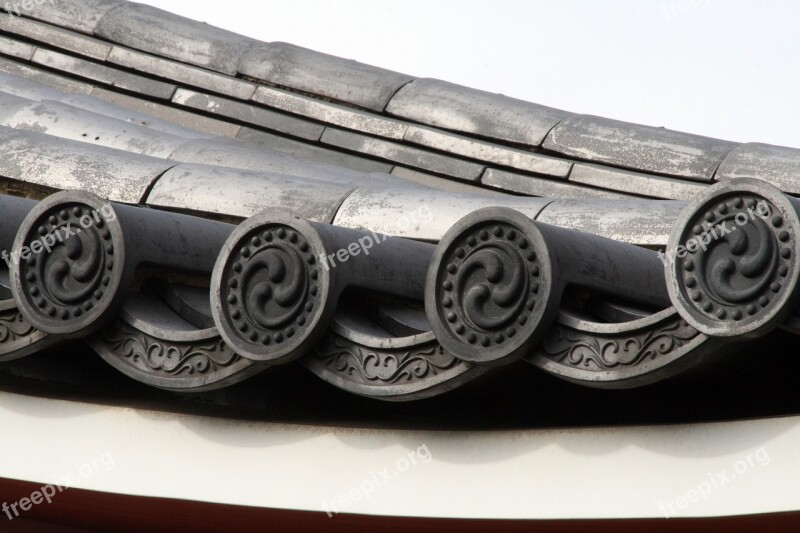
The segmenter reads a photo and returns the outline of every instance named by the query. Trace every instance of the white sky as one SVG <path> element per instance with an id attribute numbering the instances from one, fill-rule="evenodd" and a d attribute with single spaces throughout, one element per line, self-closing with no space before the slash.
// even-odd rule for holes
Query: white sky
<path id="1" fill-rule="evenodd" d="M 657 0 L 461 0 L 265 0 L 143 0 L 148 4 L 266 41 L 283 41 L 417 76 L 438 78 L 575 112 L 581 112 L 738 141 L 756 141 L 800 147 L 800 28 L 800 1 Z"/>

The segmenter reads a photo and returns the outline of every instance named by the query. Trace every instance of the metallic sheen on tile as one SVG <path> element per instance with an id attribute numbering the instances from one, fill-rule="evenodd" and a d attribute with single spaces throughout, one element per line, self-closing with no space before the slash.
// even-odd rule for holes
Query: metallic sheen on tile
<path id="1" fill-rule="evenodd" d="M 534 217 L 552 200 L 541 198 L 526 198 L 485 194 L 452 193 L 443 191 L 431 190 L 422 192 L 413 189 L 397 190 L 375 190 L 363 188 L 352 192 L 342 204 L 333 223 L 337 225 L 357 229 L 369 230 L 384 234 L 429 241 L 437 241 L 460 219 L 475 210 L 483 207 L 500 206 L 510 207 L 518 210 L 530 217 Z"/>
<path id="2" fill-rule="evenodd" d="M 644 246 L 665 247 L 672 229 L 686 203 L 681 201 L 653 200 L 639 200 L 635 199 L 620 201 L 598 199 L 594 200 L 560 199 L 552 202 L 537 216 L 535 220 L 557 226 L 575 229 L 623 242 Z"/>
<path id="3" fill-rule="evenodd" d="M 17 129 L 42 133 L 52 136 L 164 159 L 174 152 L 177 148 L 186 143 L 187 139 L 156 131 L 144 126 L 131 124 L 55 101 L 33 102 L 20 109 L 12 116 L 0 121 L 2 125 Z"/>

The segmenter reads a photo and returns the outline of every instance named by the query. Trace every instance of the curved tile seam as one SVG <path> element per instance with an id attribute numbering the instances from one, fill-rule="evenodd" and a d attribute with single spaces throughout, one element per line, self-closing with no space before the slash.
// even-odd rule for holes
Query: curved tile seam
<path id="1" fill-rule="evenodd" d="M 176 164 L 170 167 L 163 170 L 159 175 L 154 178 L 151 182 L 145 189 L 138 203 L 140 205 L 147 205 L 150 196 L 152 192 L 163 176 L 183 163 L 176 162 Z"/>
<path id="2" fill-rule="evenodd" d="M 398 93 L 410 84 L 420 78 L 412 78 L 405 83 L 401 85 L 390 95 L 385 104 L 381 113 L 381 114 L 385 115 L 389 115 L 388 108 L 391 102 Z"/>
<path id="3" fill-rule="evenodd" d="M 719 181 L 717 174 L 718 174 L 719 170 L 722 165 L 728 158 L 733 151 L 749 143 L 741 143 L 733 146 L 727 150 L 718 162 L 712 173 L 711 178 L 712 183 Z"/>

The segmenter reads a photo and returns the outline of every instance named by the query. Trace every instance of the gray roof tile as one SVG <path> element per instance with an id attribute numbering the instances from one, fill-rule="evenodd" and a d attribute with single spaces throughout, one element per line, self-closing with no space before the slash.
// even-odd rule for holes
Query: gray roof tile
<path id="1" fill-rule="evenodd" d="M 188 140 L 187 139 L 150 129 L 144 126 L 129 123 L 55 101 L 31 102 L 12 115 L 0 121 L 1 125 L 17 129 L 42 133 L 52 136 L 159 158 L 166 158 L 175 150 Z"/>
<path id="2" fill-rule="evenodd" d="M 547 198 L 611 198 L 616 199 L 631 198 L 627 195 L 594 189 L 557 180 L 544 179 L 487 167 L 480 182 L 485 185 L 508 192 L 524 194 L 528 196 L 539 196 Z"/>
<path id="3" fill-rule="evenodd" d="M 124 4 L 107 12 L 94 29 L 95 34 L 114 43 L 230 75 L 236 75 L 239 57 L 255 40 L 200 22 L 176 15 L 148 5 L 126 2 Z"/>
<path id="4" fill-rule="evenodd" d="M 38 133 L 18 131 L 10 128 L 0 127 L 0 175 L 19 181 L 59 189 L 82 189 L 114 201 L 137 203 L 142 200 L 150 184 L 166 170 L 172 167 L 174 163 L 118 150 L 61 139 Z"/>
<path id="5" fill-rule="evenodd" d="M 98 22 L 110 9 L 128 3 L 123 0 L 55 0 L 43 2 L 31 2 L 32 7 L 25 10 L 24 16 L 44 21 L 55 25 L 89 34 L 92 34 Z"/>
<path id="6" fill-rule="evenodd" d="M 599 190 L 567 183 L 563 181 L 539 178 L 490 168 L 485 171 L 481 180 L 482 184 L 508 192 L 519 193 L 532 196 L 555 198 L 602 198 L 615 199 L 630 198 L 630 196 L 612 192 Z"/>
<path id="7" fill-rule="evenodd" d="M 671 199 L 690 200 L 703 192 L 707 186 L 702 184 L 689 181 L 666 178 L 633 172 L 611 167 L 581 163 L 576 163 L 573 167 L 569 180 L 571 182 L 611 190 L 624 192 L 635 195 L 657 198 Z"/>
<path id="8" fill-rule="evenodd" d="M 162 99 L 167 99 L 171 98 L 176 89 L 175 85 L 161 82 L 119 70 L 54 51 L 45 50 L 40 48 L 34 54 L 32 61 L 41 65 L 92 80 L 96 82 Z"/>
<path id="9" fill-rule="evenodd" d="M 777 186 L 786 192 L 796 194 L 800 193 L 800 149 L 772 145 L 760 143 L 747 143 L 739 146 L 730 152 L 719 167 L 716 176 L 717 181 L 743 177 L 753 177 L 767 181 Z"/>
<path id="10" fill-rule="evenodd" d="M 261 86 L 255 92 L 253 100 L 267 106 L 291 113 L 311 118 L 319 121 L 370 134 L 393 139 L 402 140 L 407 126 L 403 123 L 358 110 L 285 91 L 269 87 Z"/>
<path id="11" fill-rule="evenodd" d="M 324 126 L 277 112 L 261 108 L 254 105 L 202 93 L 186 89 L 178 89 L 173 99 L 174 103 L 215 114 L 228 118 L 280 132 L 301 138 L 315 141 L 319 139 L 323 132 Z"/>
<path id="12" fill-rule="evenodd" d="M 536 147 L 540 145 L 551 128 L 570 113 L 498 94 L 481 91 L 434 79 L 416 79 L 399 90 L 385 110 L 390 114 L 424 124 L 512 143 Z"/>
<path id="13" fill-rule="evenodd" d="M 128 124 L 145 127 L 149 129 L 184 138 L 208 138 L 217 136 L 211 134 L 184 127 L 172 122 L 157 118 L 152 114 L 143 113 L 103 100 L 100 89 L 95 89 L 94 96 L 82 95 L 67 95 L 57 99 L 62 103 L 94 113 L 119 120 Z M 153 106 L 160 105 L 146 102 Z M 120 99 L 125 97 L 118 95 Z"/>
<path id="14" fill-rule="evenodd" d="M 165 105 L 99 88 L 95 88 L 92 92 L 92 96 L 131 110 L 159 118 L 163 121 L 167 121 L 186 128 L 214 135 L 219 135 L 227 137 L 236 137 L 240 130 L 240 126 L 171 107 Z"/>
<path id="15" fill-rule="evenodd" d="M 321 182 L 277 174 L 202 165 L 182 164 L 165 173 L 152 188 L 146 203 L 153 206 L 248 217 L 267 209 L 281 209 L 290 211 L 299 216 L 318 221 L 331 222 L 341 202 L 353 188 L 345 185 Z"/>
<path id="16" fill-rule="evenodd" d="M 533 218 L 552 200 L 541 198 L 502 196 L 491 194 L 480 194 L 458 193 L 428 189 L 423 192 L 415 189 L 386 189 L 380 190 L 361 188 L 351 193 L 342 204 L 336 216 L 334 224 L 348 228 L 372 230 L 384 234 L 429 241 L 438 241 L 459 219 L 480 208 L 500 205 L 516 209 Z"/>
<path id="17" fill-rule="evenodd" d="M 202 69 L 122 47 L 114 46 L 108 57 L 109 62 L 138 71 L 143 72 L 184 84 L 197 87 L 203 87 L 213 92 L 245 100 L 249 99 L 253 94 L 256 87 L 251 83 L 232 77 Z"/>
<path id="18" fill-rule="evenodd" d="M 400 166 L 396 166 L 392 169 L 391 174 L 412 183 L 421 185 L 443 191 L 458 193 L 465 193 L 489 195 L 503 195 L 503 193 L 489 189 L 473 185 L 469 183 L 448 179 Z"/>
<path id="19" fill-rule="evenodd" d="M 51 73 L 35 67 L 0 57 L 0 71 L 7 73 L 25 80 L 41 84 L 66 93 L 76 93 L 89 94 L 94 87 L 90 84 L 69 79 L 59 75 Z M 35 89 L 26 89 L 32 91 Z"/>
<path id="20" fill-rule="evenodd" d="M 46 44 L 48 47 L 71 51 L 81 55 L 102 61 L 106 59 L 111 49 L 111 45 L 90 37 L 82 35 L 60 27 L 20 17 L 0 17 L 0 30 L 25 37 Z"/>
<path id="21" fill-rule="evenodd" d="M 436 173 L 455 177 L 460 179 L 474 181 L 478 179 L 485 168 L 481 165 L 460 160 L 372 137 L 327 127 L 321 138 L 322 143 L 335 146 L 347 150 L 363 153 L 400 164 Z"/>
<path id="22" fill-rule="evenodd" d="M 672 227 L 687 203 L 680 201 L 656 200 L 629 200 L 625 202 L 599 199 L 590 202 L 578 199 L 553 200 L 535 219 L 550 224 L 595 234 L 623 242 L 648 246 L 666 246 Z"/>
<path id="23" fill-rule="evenodd" d="M 571 167 L 571 162 L 566 160 L 515 149 L 433 129 L 416 126 L 409 126 L 404 138 L 407 142 L 494 164 L 511 167 L 521 170 L 561 178 L 567 178 Z"/>
<path id="24" fill-rule="evenodd" d="M 4 93 L 14 95 L 32 101 L 39 101 L 47 99 L 58 100 L 69 96 L 69 94 L 50 87 L 27 79 L 18 75 L 10 74 L 4 71 L 0 70 L 0 91 Z M 0 62 L 1 67 L 3 62 Z"/>
<path id="25" fill-rule="evenodd" d="M 393 164 L 371 160 L 314 144 L 303 142 L 243 126 L 237 138 L 253 144 L 295 156 L 303 160 L 326 164 L 330 164 L 363 172 L 375 172 L 388 173 L 392 171 Z"/>
<path id="26" fill-rule="evenodd" d="M 578 115 L 566 119 L 553 128 L 542 146 L 550 151 L 584 160 L 653 173 L 710 182 L 718 165 L 729 150 L 735 147 L 735 143 L 660 128 L 634 124 L 588 115 Z"/>
<path id="27" fill-rule="evenodd" d="M 25 108 L 30 102 L 29 100 L 8 93 L 0 92 L 0 124 L 2 124 L 17 114 L 20 110 Z"/>
<path id="28" fill-rule="evenodd" d="M 184 143 L 170 155 L 169 159 L 182 162 L 202 164 L 268 172 L 311 179 L 341 183 L 350 183 L 365 179 L 364 173 L 334 166 L 330 164 L 325 165 L 308 162 L 274 150 L 266 150 L 248 142 L 232 139 L 196 139 Z"/>
<path id="29" fill-rule="evenodd" d="M 327 98 L 349 103 L 378 112 L 382 112 L 392 95 L 412 78 L 407 75 L 322 53 L 286 43 L 275 42 L 271 43 L 261 43 L 249 49 L 242 58 L 239 68 L 239 73 L 277 85 L 311 93 Z"/>
<path id="30" fill-rule="evenodd" d="M 36 47 L 27 43 L 22 42 L 0 35 L 0 53 L 27 61 L 31 59 L 36 49 Z"/>

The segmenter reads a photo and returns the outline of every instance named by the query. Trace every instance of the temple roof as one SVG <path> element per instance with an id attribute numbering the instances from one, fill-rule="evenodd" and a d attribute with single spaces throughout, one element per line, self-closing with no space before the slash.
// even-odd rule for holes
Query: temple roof
<path id="1" fill-rule="evenodd" d="M 14 253 L 40 245 L 30 258 L 11 254 L 3 319 L 21 325 L 1 344 L 0 361 L 11 361 L 75 338 L 84 339 L 100 357 L 131 378 L 159 388 L 179 391 L 224 388 L 272 367 L 297 361 L 328 383 L 352 393 L 388 400 L 411 400 L 440 394 L 496 372 L 499 365 L 524 362 L 579 385 L 608 388 L 637 387 L 717 364 L 733 352 L 729 342 L 800 329 L 795 323 L 797 208 L 799 149 L 756 143 L 740 143 L 562 110 L 428 78 L 419 78 L 280 42 L 263 42 L 141 4 L 119 0 L 61 0 L 0 18 L 0 174 L 7 219 L 3 247 Z M 88 217 L 90 226 L 75 240 L 42 245 Z M 714 232 L 740 215 L 748 219 L 733 236 Z M 151 360 L 147 346 L 159 346 L 160 359 Z M 695 241 L 689 260 L 679 254 Z"/>

